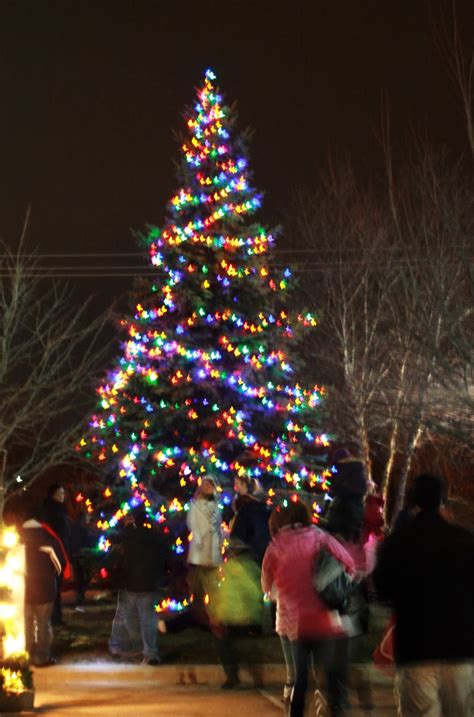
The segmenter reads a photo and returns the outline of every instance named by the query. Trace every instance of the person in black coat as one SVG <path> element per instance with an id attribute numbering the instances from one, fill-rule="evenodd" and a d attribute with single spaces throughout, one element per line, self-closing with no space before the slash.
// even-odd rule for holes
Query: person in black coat
<path id="1" fill-rule="evenodd" d="M 234 487 L 236 494 L 234 502 L 234 517 L 231 523 L 230 538 L 240 541 L 250 548 L 253 559 L 261 565 L 265 551 L 270 541 L 269 523 L 270 511 L 264 500 L 264 496 L 259 487 L 258 482 L 253 479 L 249 479 L 244 476 L 235 478 Z"/>
<path id="2" fill-rule="evenodd" d="M 125 529 L 119 546 L 118 583 L 119 587 L 117 609 L 114 619 L 109 647 L 113 656 L 126 656 L 131 646 L 131 652 L 141 636 L 143 659 L 143 664 L 156 665 L 160 663 L 157 641 L 157 615 L 155 607 L 160 589 L 165 584 L 166 544 L 163 536 L 152 527 L 144 510 L 136 510 Z"/>
<path id="3" fill-rule="evenodd" d="M 56 482 L 49 486 L 43 506 L 43 511 L 44 522 L 50 526 L 61 540 L 66 551 L 69 557 L 70 550 L 71 524 L 65 502 L 66 498 L 66 494 L 64 486 Z"/>
<path id="4" fill-rule="evenodd" d="M 29 511 L 21 530 L 22 541 L 25 546 L 25 633 L 26 649 L 30 656 L 31 662 L 38 667 L 50 665 L 56 663 L 51 654 L 51 647 L 53 636 L 51 618 L 57 590 L 57 579 L 66 565 L 66 557 L 58 540 L 48 531 L 42 527 L 40 511 Z"/>
<path id="5" fill-rule="evenodd" d="M 49 486 L 45 500 L 43 504 L 43 513 L 44 521 L 55 533 L 60 540 L 69 560 L 70 556 L 71 525 L 65 503 L 66 495 L 64 486 L 56 482 Z M 63 577 L 62 572 L 57 578 L 56 596 L 53 609 L 52 620 L 52 625 L 64 625 L 61 601 L 61 588 Z"/>
<path id="6" fill-rule="evenodd" d="M 474 533 L 445 520 L 440 510 L 447 494 L 444 479 L 424 473 L 415 479 L 415 501 L 419 511 L 407 524 L 391 534 L 382 544 L 373 578 L 379 597 L 392 603 L 395 615 L 395 659 L 397 667 L 397 690 L 401 715 L 436 714 L 445 716 L 470 717 L 470 696 L 474 664 Z"/>
<path id="7" fill-rule="evenodd" d="M 335 471 L 333 475 L 331 492 L 333 499 L 328 512 L 326 529 L 333 534 L 342 534 L 352 542 L 358 542 L 361 538 L 364 516 L 364 500 L 368 487 L 362 460 L 353 456 L 348 449 L 340 448 L 335 451 L 333 460 Z"/>
<path id="8" fill-rule="evenodd" d="M 404 506 L 399 512 L 391 532 L 395 532 L 403 529 L 408 526 L 419 511 L 419 509 L 416 505 L 416 499 L 414 485 L 411 485 L 406 492 Z"/>

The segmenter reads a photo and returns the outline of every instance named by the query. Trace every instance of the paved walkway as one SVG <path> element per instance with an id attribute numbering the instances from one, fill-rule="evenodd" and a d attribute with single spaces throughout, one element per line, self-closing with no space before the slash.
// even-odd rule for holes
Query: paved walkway
<path id="1" fill-rule="evenodd" d="M 222 671 L 218 666 L 210 665 L 194 666 L 174 665 L 154 667 L 149 666 L 113 664 L 99 661 L 59 665 L 34 671 L 35 695 L 35 714 L 50 717 L 228 717 L 282 717 L 284 710 L 280 701 L 281 689 L 281 665 L 263 665 L 258 675 L 251 676 L 243 670 L 244 688 L 234 691 L 222 691 L 219 686 L 222 681 Z M 376 707 L 372 717 L 395 717 L 396 713 L 389 681 L 374 675 L 374 694 Z M 256 677 L 263 681 L 264 687 L 256 689 L 252 680 Z M 308 698 L 307 715 L 315 715 L 314 709 Z M 366 714 L 354 708 L 351 714 L 357 717 Z"/>

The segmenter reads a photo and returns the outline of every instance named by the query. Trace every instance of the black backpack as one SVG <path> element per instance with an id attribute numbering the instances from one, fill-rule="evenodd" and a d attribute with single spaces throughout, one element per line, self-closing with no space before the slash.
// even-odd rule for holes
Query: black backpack
<path id="1" fill-rule="evenodd" d="M 322 547 L 316 559 L 313 574 L 313 586 L 320 597 L 329 609 L 336 610 L 341 614 L 348 615 L 351 619 L 356 634 L 367 633 L 370 613 L 368 601 L 366 580 L 358 581 L 353 579 L 347 572 L 343 564 L 336 559 L 327 549 Z"/>
<path id="2" fill-rule="evenodd" d="M 341 613 L 346 613 L 348 609 L 351 596 L 354 591 L 356 584 L 346 570 L 343 564 L 334 557 L 326 548 L 322 547 L 319 552 L 315 562 L 313 573 L 313 586 L 320 597 L 329 609 L 338 611 Z"/>

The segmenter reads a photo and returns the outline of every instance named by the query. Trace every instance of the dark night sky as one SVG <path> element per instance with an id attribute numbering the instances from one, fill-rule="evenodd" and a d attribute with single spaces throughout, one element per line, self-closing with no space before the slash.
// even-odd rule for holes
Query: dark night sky
<path id="1" fill-rule="evenodd" d="M 173 2 L 145 0 L 107 2 L 99 0 L 2 0 L 0 4 L 0 235 L 11 244 L 16 240 L 27 203 L 33 204 L 30 243 L 43 252 L 105 252 L 137 250 L 129 228 L 142 228 L 146 222 L 162 223 L 164 205 L 176 184 L 172 175 L 172 159 L 178 154 L 172 131 L 180 126 L 182 108 L 193 99 L 193 89 L 208 65 L 217 72 L 220 85 L 229 100 L 238 100 L 240 124 L 255 129 L 251 155 L 257 186 L 266 191 L 265 221 L 277 223 L 296 185 L 314 183 L 329 146 L 350 151 L 357 162 L 375 170 L 378 155 L 373 135 L 383 89 L 390 94 L 396 136 L 401 137 L 409 122 L 424 123 L 437 144 L 446 144 L 456 152 L 463 148 L 464 136 L 457 100 L 430 39 L 428 5 L 422 0 L 312 0 L 308 2 L 270 2 Z M 458 2 L 464 33 L 470 16 L 470 1 Z"/>

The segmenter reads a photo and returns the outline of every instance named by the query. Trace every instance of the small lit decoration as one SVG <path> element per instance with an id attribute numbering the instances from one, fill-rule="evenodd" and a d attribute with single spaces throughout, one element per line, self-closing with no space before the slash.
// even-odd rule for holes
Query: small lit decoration
<path id="1" fill-rule="evenodd" d="M 170 598 L 165 598 L 155 606 L 156 613 L 175 612 L 180 612 L 184 611 L 189 608 L 193 601 L 193 595 L 190 595 L 188 599 L 184 599 L 181 601 Z"/>
<path id="2" fill-rule="evenodd" d="M 0 710 L 14 710 L 18 699 L 25 694 L 31 694 L 32 678 L 28 663 L 28 656 L 25 650 L 24 615 L 24 600 L 25 566 L 24 548 L 19 541 L 19 537 L 15 529 L 10 527 L 4 527 L 0 533 Z"/>
<path id="3" fill-rule="evenodd" d="M 235 113 L 226 105 L 216 85 L 214 72 L 207 70 L 193 106 L 187 112 L 178 175 L 182 185 L 168 203 L 166 221 L 162 228 L 150 227 L 142 237 L 156 274 L 149 286 L 142 289 L 134 312 L 120 321 L 124 337 L 121 355 L 98 388 L 98 408 L 77 450 L 103 467 L 108 486 L 94 507 L 101 536 L 97 547 L 106 554 L 112 544 L 111 535 L 136 505 L 144 506 L 150 519 L 168 531 L 174 556 L 184 555 L 188 541 L 185 520 L 191 498 L 202 475 L 213 474 L 224 489 L 218 496 L 224 506 L 229 503 L 235 476 L 256 478 L 267 492 L 271 487 L 270 504 L 280 489 L 292 491 L 327 491 L 331 484 L 322 459 L 330 438 L 320 428 L 320 406 L 325 390 L 319 386 L 304 387 L 296 378 L 295 358 L 304 333 L 318 325 L 313 314 L 295 310 L 296 301 L 291 293 L 291 268 L 277 268 L 274 254 L 275 235 L 253 220 L 263 198 L 253 187 L 246 151 L 246 135 L 235 133 Z"/>

